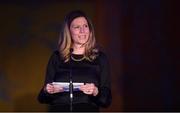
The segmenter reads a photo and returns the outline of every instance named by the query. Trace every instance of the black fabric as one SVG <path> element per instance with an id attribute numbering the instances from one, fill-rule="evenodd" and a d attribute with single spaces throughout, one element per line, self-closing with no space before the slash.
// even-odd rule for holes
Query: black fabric
<path id="1" fill-rule="evenodd" d="M 75 112 L 73 111 L 78 112 L 88 112 L 86 111 L 91 112 L 99 112 L 99 108 L 96 106 L 91 105 L 87 103 L 81 103 L 79 104 L 73 104 L 73 106 L 72 111 Z M 51 112 L 59 112 L 57 111 L 66 112 L 70 112 L 70 105 L 50 105 L 48 111 Z"/>
<path id="2" fill-rule="evenodd" d="M 112 99 L 111 94 L 111 88 L 109 74 L 110 74 L 108 61 L 106 55 L 102 52 L 100 52 L 98 57 L 92 62 L 85 60 L 85 59 L 81 61 L 75 61 L 71 60 L 71 64 L 70 62 L 64 63 L 61 59 L 58 51 L 55 51 L 50 58 L 48 63 L 47 68 L 46 76 L 44 85 L 48 83 L 57 82 L 69 82 L 69 78 L 70 72 L 71 69 L 73 82 L 93 83 L 98 87 L 99 93 L 97 96 L 87 95 L 80 91 L 74 91 L 73 94 L 73 103 L 75 107 L 78 104 L 84 104 L 82 110 L 87 107 L 92 109 L 102 107 L 108 107 L 110 104 Z M 48 104 L 52 106 L 57 106 L 52 108 L 54 108 L 55 109 L 58 105 L 60 109 L 63 105 L 65 106 L 70 104 L 69 93 L 70 92 L 64 92 L 53 94 L 49 94 L 43 90 L 43 87 L 39 94 L 38 98 L 39 102 Z M 73 54 L 74 59 L 75 58 L 80 58 L 83 56 L 81 55 L 77 55 Z M 86 109 L 84 109 L 88 111 L 90 110 Z M 62 106 L 60 108 L 59 104 L 60 105 Z M 77 109 L 79 109 L 82 107 L 80 106 L 79 105 L 80 108 Z"/>

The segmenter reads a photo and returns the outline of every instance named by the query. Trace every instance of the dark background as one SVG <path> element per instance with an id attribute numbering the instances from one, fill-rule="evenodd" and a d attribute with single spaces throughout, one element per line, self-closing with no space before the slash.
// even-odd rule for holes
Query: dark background
<path id="1" fill-rule="evenodd" d="M 0 84 L 0 111 L 46 111 L 46 105 L 39 104 L 36 99 L 38 93 L 43 84 L 46 66 L 48 60 L 52 52 L 56 47 L 60 29 L 65 15 L 71 10 L 80 9 L 87 13 L 94 23 L 96 36 L 98 43 L 103 47 L 109 58 L 111 69 L 112 92 L 113 98 L 112 105 L 107 109 L 102 109 L 102 111 L 180 111 L 179 82 L 179 76 L 180 72 L 179 67 L 179 35 L 180 18 L 179 15 L 179 0 L 119 0 L 104 0 L 100 1 L 92 0 L 59 0 L 55 1 L 51 0 L 45 0 L 41 1 L 36 0 L 16 1 L 5 0 L 0 2 Z"/>

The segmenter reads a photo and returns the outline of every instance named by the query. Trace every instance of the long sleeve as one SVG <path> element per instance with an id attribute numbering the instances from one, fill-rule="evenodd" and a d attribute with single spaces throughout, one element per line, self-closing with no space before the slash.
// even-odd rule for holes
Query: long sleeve
<path id="1" fill-rule="evenodd" d="M 51 56 L 48 63 L 46 71 L 46 75 L 45 80 L 43 87 L 40 91 L 39 95 L 38 96 L 38 101 L 41 103 L 51 103 L 52 99 L 53 99 L 53 95 L 49 94 L 45 91 L 44 90 L 45 85 L 48 83 L 52 83 L 56 72 L 55 66 L 57 62 L 58 56 L 57 54 L 59 53 L 55 52 L 51 55 Z"/>
<path id="2" fill-rule="evenodd" d="M 100 62 L 101 72 L 100 76 L 100 80 L 99 93 L 96 98 L 98 100 L 98 104 L 102 107 L 108 107 L 111 103 L 112 99 L 111 90 L 110 73 L 109 63 L 107 58 L 105 54 L 102 53 L 99 60 Z"/>

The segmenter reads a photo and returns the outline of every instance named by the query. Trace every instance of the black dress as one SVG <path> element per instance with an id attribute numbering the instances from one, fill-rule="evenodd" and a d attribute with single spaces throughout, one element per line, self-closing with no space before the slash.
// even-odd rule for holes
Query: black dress
<path id="1" fill-rule="evenodd" d="M 100 106 L 101 107 L 106 107 L 110 105 L 112 99 L 111 92 L 111 88 L 109 74 L 109 66 L 108 61 L 106 56 L 103 52 L 99 52 L 98 56 L 95 60 L 91 62 L 85 59 L 80 61 L 77 61 L 71 60 L 71 62 L 64 63 L 62 59 L 61 59 L 58 51 L 54 51 L 50 58 L 48 63 L 47 68 L 46 76 L 44 84 L 45 86 L 47 83 L 58 82 L 69 82 L 70 69 L 71 71 L 73 82 L 88 83 L 94 83 L 98 88 L 99 92 L 97 96 L 94 96 L 85 94 L 81 91 L 73 91 L 73 111 L 86 111 L 84 112 L 91 111 L 99 111 Z M 49 111 L 69 111 L 70 109 L 70 101 L 69 92 L 64 92 L 53 94 L 49 94 L 42 89 L 39 94 L 38 97 L 39 102 L 49 104 Z M 82 57 L 82 55 L 72 54 L 74 58 L 78 59 Z"/>

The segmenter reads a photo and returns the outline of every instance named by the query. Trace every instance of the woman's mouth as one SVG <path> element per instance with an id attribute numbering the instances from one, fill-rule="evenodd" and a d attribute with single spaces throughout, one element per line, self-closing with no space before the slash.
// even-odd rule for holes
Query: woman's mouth
<path id="1" fill-rule="evenodd" d="M 86 35 L 80 35 L 79 38 L 81 39 L 85 39 L 86 37 Z"/>

